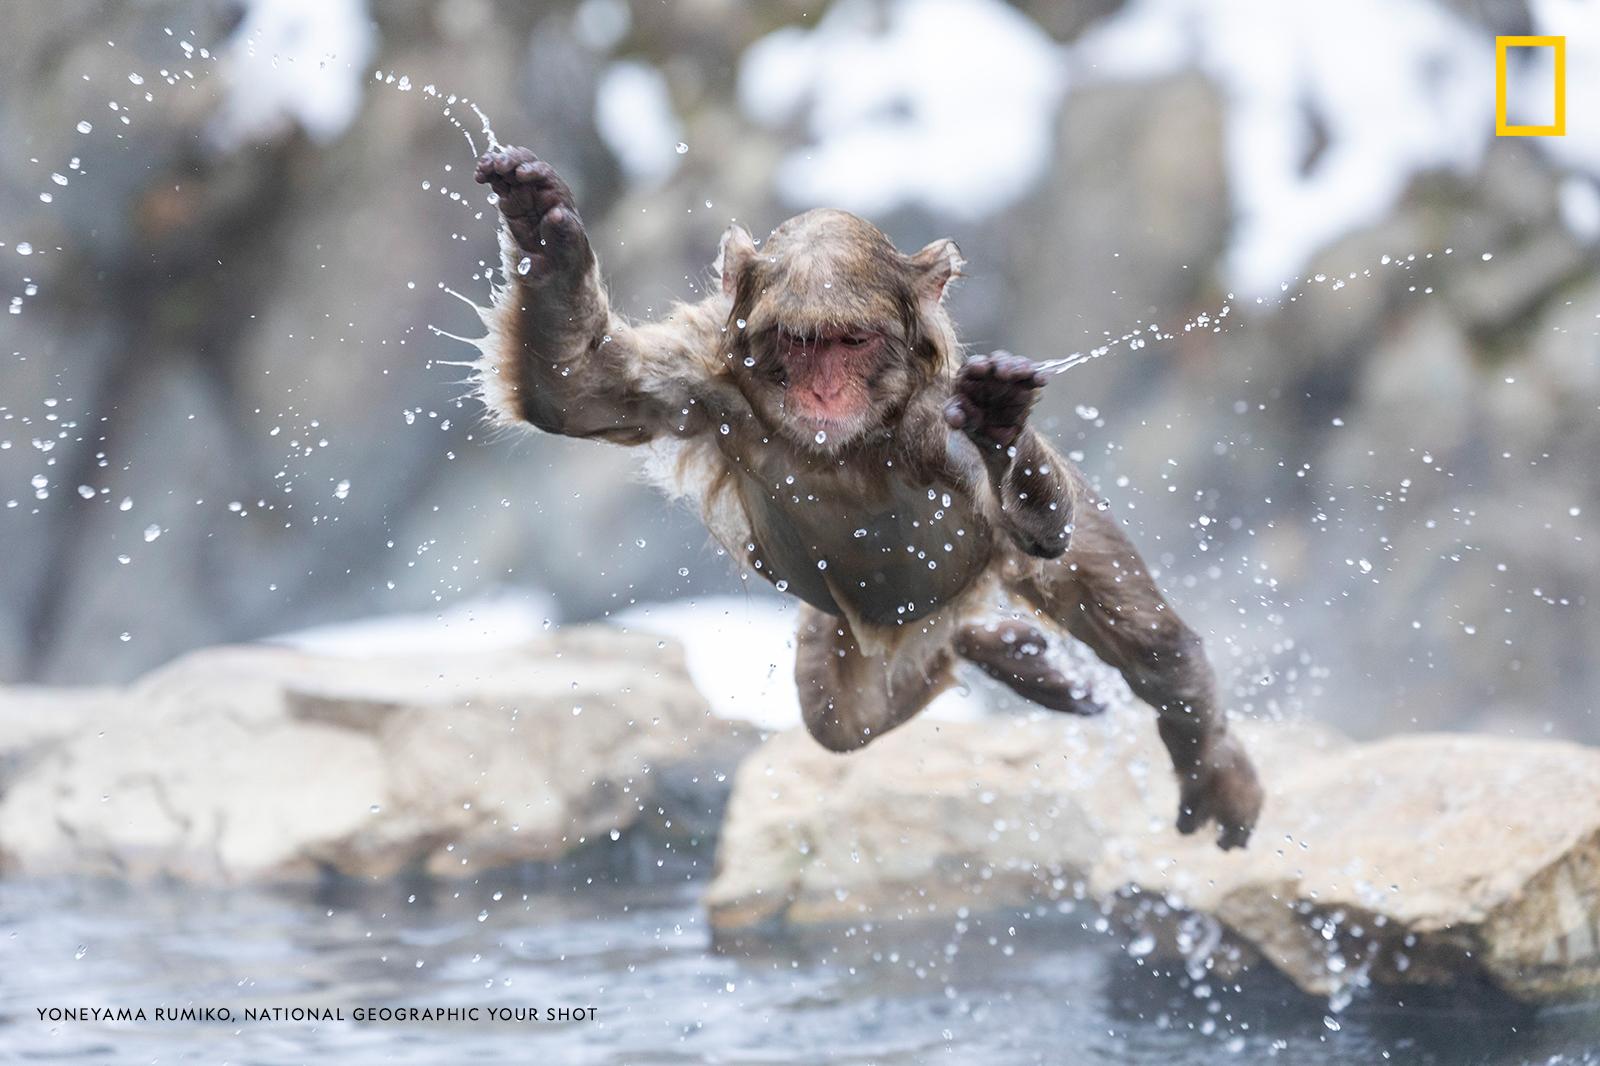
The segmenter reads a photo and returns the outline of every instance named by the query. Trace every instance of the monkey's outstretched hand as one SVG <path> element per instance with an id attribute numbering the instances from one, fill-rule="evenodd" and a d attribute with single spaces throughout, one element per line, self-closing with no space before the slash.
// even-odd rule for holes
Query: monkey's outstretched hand
<path id="1" fill-rule="evenodd" d="M 476 183 L 489 185 L 498 198 L 498 205 L 514 240 L 529 259 L 527 274 L 541 274 L 586 266 L 592 252 L 570 188 L 549 163 L 540 160 L 526 147 L 502 147 L 485 152 L 477 161 L 474 177 Z"/>
<path id="2" fill-rule="evenodd" d="M 1180 797 L 1177 827 L 1182 834 L 1192 834 L 1208 822 L 1216 822 L 1218 846 L 1225 850 L 1246 845 L 1258 817 L 1263 799 L 1263 793 L 1251 762 L 1235 738 L 1226 732 L 1202 738 L 1197 749 L 1185 744 L 1186 752 L 1173 749 L 1173 740 L 1162 730 L 1177 767 Z"/>
<path id="3" fill-rule="evenodd" d="M 977 356 L 966 361 L 959 370 L 944 411 L 946 422 L 953 428 L 962 429 L 980 444 L 1005 448 L 1016 442 L 1024 427 L 1030 410 L 1047 378 L 1030 360 L 1000 351 L 987 356 Z"/>

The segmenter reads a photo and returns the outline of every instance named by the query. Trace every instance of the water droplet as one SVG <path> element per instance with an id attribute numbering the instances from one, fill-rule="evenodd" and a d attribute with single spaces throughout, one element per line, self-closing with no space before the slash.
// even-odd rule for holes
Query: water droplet
<path id="1" fill-rule="evenodd" d="M 826 432 L 819 430 L 816 434 L 814 439 L 817 444 L 822 444 L 826 442 L 827 438 Z"/>
<path id="2" fill-rule="evenodd" d="M 517 264 L 516 268 L 518 275 L 527 275 L 531 270 L 532 263 L 530 257 L 523 256 Z"/>
<path id="3" fill-rule="evenodd" d="M 79 945 L 74 953 L 74 957 L 76 960 L 80 960 L 84 958 L 88 952 L 88 949 L 86 945 Z"/>
<path id="4" fill-rule="evenodd" d="M 27 256 L 33 254 L 33 248 L 30 242 L 22 241 L 24 242 L 18 242 L 15 248 L 18 255 Z"/>
<path id="5" fill-rule="evenodd" d="M 86 120 L 84 120 L 77 123 L 76 128 L 80 134 L 87 134 L 91 132 L 93 128 L 92 123 Z"/>
<path id="6" fill-rule="evenodd" d="M 160 537 L 163 531 L 159 525 L 153 523 L 146 527 L 143 533 L 143 538 L 146 543 L 152 542 Z"/>
<path id="7" fill-rule="evenodd" d="M 681 155 L 686 154 L 690 148 L 686 143 L 680 142 L 676 146 L 676 152 Z"/>

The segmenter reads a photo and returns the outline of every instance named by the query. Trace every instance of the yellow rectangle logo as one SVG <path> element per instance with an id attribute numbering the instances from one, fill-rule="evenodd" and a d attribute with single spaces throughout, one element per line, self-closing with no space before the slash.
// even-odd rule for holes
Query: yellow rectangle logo
<path id="1" fill-rule="evenodd" d="M 1497 36 L 1496 41 L 1496 136 L 1566 136 L 1566 38 L 1562 36 Z M 1526 48 L 1531 47 L 1551 47 L 1554 51 L 1555 108 L 1553 124 L 1545 126 L 1509 125 L 1507 111 L 1507 53 L 1510 48 Z"/>

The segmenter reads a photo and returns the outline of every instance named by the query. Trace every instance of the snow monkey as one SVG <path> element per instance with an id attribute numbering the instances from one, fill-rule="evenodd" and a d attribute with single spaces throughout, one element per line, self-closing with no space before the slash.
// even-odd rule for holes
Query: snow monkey
<path id="1" fill-rule="evenodd" d="M 1134 693 L 1153 707 L 1179 782 L 1178 829 L 1187 834 L 1212 821 L 1224 849 L 1246 844 L 1263 799 L 1254 769 L 1220 709 L 1201 640 L 1167 604 L 1133 545 L 1095 501 L 1084 477 L 1030 425 L 1028 415 L 1044 377 L 1030 361 L 1003 353 L 964 357 L 942 297 L 964 264 L 953 241 L 938 240 L 907 256 L 871 223 L 841 210 L 812 210 L 782 223 L 759 247 L 741 226 L 726 230 L 715 266 L 721 286 L 697 303 L 677 305 L 660 321 L 634 325 L 611 311 L 596 258 L 568 186 L 550 165 L 523 148 L 494 148 L 477 162 L 475 177 L 498 197 L 505 282 L 486 311 L 479 384 L 494 416 L 551 433 L 654 447 L 664 487 L 695 499 L 713 536 L 737 559 L 802 602 L 795 674 L 805 725 L 818 742 L 837 752 L 855 750 L 913 717 L 953 681 L 954 664 L 964 659 L 1038 705 L 1073 714 L 1100 709 L 1044 652 L 1069 633 L 1122 673 Z M 995 602 L 1014 605 L 996 620 Z"/>

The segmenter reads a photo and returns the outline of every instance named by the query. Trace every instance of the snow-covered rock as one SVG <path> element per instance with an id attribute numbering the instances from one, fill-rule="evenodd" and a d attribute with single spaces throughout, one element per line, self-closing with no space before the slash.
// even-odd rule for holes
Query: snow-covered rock
<path id="1" fill-rule="evenodd" d="M 103 689 L 84 694 L 98 714 L 23 766 L 0 791 L 0 868 L 15 875 L 87 874 L 221 883 L 303 879 L 330 873 L 366 877 L 420 871 L 467 878 L 502 865 L 563 860 L 589 845 L 602 850 L 631 829 L 650 830 L 668 847 L 700 842 L 720 812 L 718 777 L 737 760 L 745 730 L 708 715 L 705 701 L 688 681 L 678 649 L 654 639 L 577 628 L 513 649 L 368 658 L 332 657 L 273 647 L 226 647 L 193 654 L 147 676 L 108 701 Z M 0 696 L 0 732 L 36 715 L 36 698 Z"/>
<path id="2" fill-rule="evenodd" d="M 1123 922 L 1146 955 L 1229 972 L 1267 959 L 1307 992 L 1337 997 L 1364 983 L 1444 985 L 1486 978 L 1520 999 L 1542 1001 L 1595 993 L 1600 982 L 1600 751 L 1567 744 L 1471 736 L 1417 735 L 1357 746 L 1305 725 L 1244 723 L 1240 730 L 1257 761 L 1270 797 L 1253 841 L 1245 852 L 1219 852 L 1204 835 L 1183 839 L 1172 828 L 1176 791 L 1149 724 L 1033 718 L 1004 724 L 915 722 L 846 758 L 823 752 L 798 732 L 778 735 L 747 759 L 738 772 L 707 901 L 714 925 L 725 934 L 772 924 L 888 922 L 1024 906 L 1056 898 L 1090 898 Z"/>

